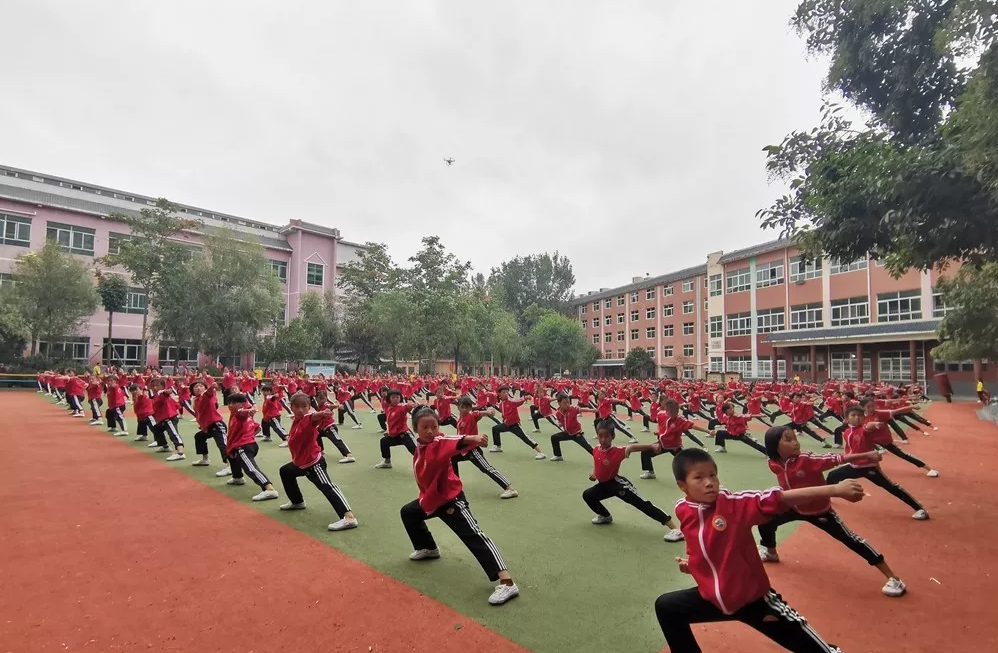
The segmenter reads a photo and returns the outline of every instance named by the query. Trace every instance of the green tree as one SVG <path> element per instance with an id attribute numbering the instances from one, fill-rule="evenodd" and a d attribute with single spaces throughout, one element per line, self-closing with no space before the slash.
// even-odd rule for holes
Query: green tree
<path id="1" fill-rule="evenodd" d="M 203 310 L 214 310 L 214 304 L 199 305 L 192 303 L 194 297 L 205 297 L 199 286 L 203 281 L 203 266 L 196 260 L 186 260 L 174 265 L 169 274 L 163 275 L 157 282 L 157 304 L 155 313 L 149 327 L 151 337 L 167 348 L 173 346 L 178 355 L 181 347 L 198 348 L 198 326 L 201 322 L 198 314 Z M 180 361 L 169 361 L 175 369 Z"/>
<path id="2" fill-rule="evenodd" d="M 499 301 L 516 316 L 521 326 L 527 326 L 525 312 L 531 306 L 563 313 L 570 306 L 575 278 L 570 260 L 556 251 L 554 254 L 545 253 L 537 255 L 518 256 L 501 264 L 499 268 L 493 268 L 487 283 Z"/>
<path id="3" fill-rule="evenodd" d="M 944 304 L 952 309 L 944 316 L 940 331 L 940 344 L 931 351 L 934 359 L 954 361 L 976 359 L 998 360 L 998 263 L 988 263 L 979 268 L 964 266 L 951 278 L 940 279 L 936 287 L 942 294 Z"/>
<path id="4" fill-rule="evenodd" d="M 356 260 L 343 265 L 339 273 L 339 282 L 349 296 L 359 301 L 367 300 L 382 292 L 397 288 L 401 279 L 402 271 L 388 253 L 386 244 L 381 243 L 367 242 L 364 249 L 358 251 L 358 256 Z"/>
<path id="5" fill-rule="evenodd" d="M 422 239 L 422 247 L 410 260 L 410 267 L 402 271 L 401 282 L 408 296 L 409 302 L 415 309 L 409 319 L 415 324 L 414 341 L 416 352 L 429 360 L 432 367 L 440 351 L 452 352 L 452 342 L 447 339 L 456 335 L 454 330 L 443 327 L 444 323 L 453 318 L 451 314 L 460 298 L 468 293 L 470 264 L 459 260 L 447 250 L 438 236 L 427 236 Z M 458 317 L 459 333 L 465 333 L 469 322 L 462 317 Z"/>
<path id="6" fill-rule="evenodd" d="M 490 313 L 491 320 L 489 336 L 490 352 L 499 368 L 500 375 L 506 371 L 506 367 L 522 357 L 525 350 L 524 339 L 519 331 L 515 316 L 509 311 L 502 309 L 495 309 Z"/>
<path id="7" fill-rule="evenodd" d="M 98 305 L 98 295 L 88 267 L 80 260 L 64 251 L 53 241 L 47 241 L 42 249 L 19 256 L 14 264 L 13 273 L 15 280 L 12 296 L 32 344 L 32 355 L 37 354 L 39 339 L 50 341 L 73 334 L 92 316 Z"/>
<path id="8" fill-rule="evenodd" d="M 764 224 L 794 238 L 810 258 L 823 255 L 848 262 L 872 254 L 897 275 L 910 268 L 927 269 L 952 258 L 984 263 L 998 259 L 998 43 L 998 10 L 993 2 L 978 0 L 804 0 L 790 23 L 805 37 L 809 52 L 830 58 L 827 91 L 838 93 L 869 118 L 864 126 L 844 118 L 840 107 L 827 104 L 819 127 L 791 133 L 778 145 L 766 146 L 769 174 L 789 183 L 789 192 L 759 213 Z"/>
<path id="9" fill-rule="evenodd" d="M 370 299 L 367 306 L 368 316 L 374 333 L 382 345 L 391 352 L 393 367 L 398 367 L 398 359 L 409 355 L 413 351 L 417 325 L 413 318 L 417 309 L 404 291 L 396 291 L 381 292 Z"/>
<path id="10" fill-rule="evenodd" d="M 534 365 L 545 369 L 549 375 L 555 370 L 559 372 L 567 368 L 573 368 L 584 362 L 592 347 L 586 340 L 578 321 L 557 313 L 549 312 L 536 323 L 528 334 L 527 341 Z"/>
<path id="11" fill-rule="evenodd" d="M 335 355 L 335 348 L 341 342 L 342 337 L 335 296 L 331 292 L 324 295 L 308 291 L 301 296 L 298 310 L 300 316 L 294 319 L 302 319 L 302 328 L 311 334 L 312 342 L 309 346 L 299 350 L 301 355 L 289 360 L 298 360 L 302 357 L 332 359 Z"/>
<path id="12" fill-rule="evenodd" d="M 137 215 L 118 213 L 110 214 L 109 218 L 125 224 L 129 228 L 130 236 L 120 242 L 119 252 L 106 255 L 104 262 L 109 265 L 120 266 L 129 272 L 132 282 L 146 292 L 147 304 L 157 310 L 157 294 L 161 280 L 167 277 L 178 264 L 190 257 L 191 246 L 180 242 L 184 231 L 200 226 L 198 221 L 177 216 L 178 207 L 161 197 L 152 208 L 142 208 Z M 148 309 L 143 315 L 141 336 L 142 346 L 141 359 L 144 363 L 147 359 Z"/>
<path id="13" fill-rule="evenodd" d="M 257 346 L 256 353 L 257 365 L 267 370 L 272 362 L 281 361 L 300 363 L 316 356 L 315 352 L 317 345 L 316 334 L 301 316 L 290 319 L 287 325 L 281 324 L 277 325 L 272 335 L 262 337 Z"/>
<path id="14" fill-rule="evenodd" d="M 97 288 L 102 307 L 108 315 L 108 329 L 107 338 L 109 348 L 112 340 L 113 330 L 113 317 L 115 313 L 122 312 L 127 306 L 128 284 L 121 275 L 97 272 L 98 279 Z"/>
<path id="15" fill-rule="evenodd" d="M 655 362 L 645 348 L 635 347 L 629 351 L 624 361 L 623 367 L 626 374 L 631 377 L 640 377 L 642 378 L 653 375 L 655 370 Z"/>
<path id="16" fill-rule="evenodd" d="M 25 341 L 29 334 L 27 326 L 23 318 L 18 301 L 13 289 L 7 285 L 0 286 L 0 361 L 8 362 L 20 356 L 24 349 Z"/>
<path id="17" fill-rule="evenodd" d="M 372 363 L 376 365 L 380 363 L 381 346 L 375 325 L 367 304 L 355 303 L 349 303 L 345 314 L 343 324 L 343 335 L 344 343 L 352 349 L 357 357 L 358 364 Z"/>

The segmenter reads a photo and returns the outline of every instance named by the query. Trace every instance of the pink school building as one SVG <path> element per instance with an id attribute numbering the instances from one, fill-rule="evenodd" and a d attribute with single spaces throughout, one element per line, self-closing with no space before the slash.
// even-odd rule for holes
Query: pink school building
<path id="1" fill-rule="evenodd" d="M 129 235 L 124 225 L 108 218 L 111 213 L 137 214 L 140 209 L 154 204 L 156 198 L 82 182 L 0 165 L 0 284 L 12 282 L 10 272 L 18 255 L 41 248 L 46 239 L 55 239 L 69 252 L 90 261 L 114 251 L 120 239 Z M 207 228 L 227 228 L 246 238 L 260 243 L 265 249 L 273 270 L 281 281 L 285 300 L 285 322 L 298 314 L 299 297 L 306 292 L 337 293 L 340 267 L 356 258 L 363 246 L 343 239 L 339 230 L 295 220 L 280 226 L 177 203 L 181 215 L 201 220 Z M 96 311 L 84 333 L 66 335 L 52 342 L 40 342 L 40 349 L 55 358 L 71 359 L 92 365 L 113 359 L 132 366 L 178 360 L 182 363 L 194 364 L 207 362 L 195 351 L 170 348 L 151 342 L 147 349 L 147 361 L 140 361 L 142 315 L 147 310 L 145 294 L 138 288 L 131 288 L 125 314 L 115 314 L 112 343 L 107 342 L 108 315 L 102 310 Z M 252 352 L 221 361 L 225 364 L 251 368 L 254 362 Z M 191 232 L 184 237 L 193 246 L 199 246 L 199 235 Z"/>

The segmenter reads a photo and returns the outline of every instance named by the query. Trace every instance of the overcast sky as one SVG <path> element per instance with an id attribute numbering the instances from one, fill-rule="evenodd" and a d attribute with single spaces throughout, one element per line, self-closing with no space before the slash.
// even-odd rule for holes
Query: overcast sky
<path id="1" fill-rule="evenodd" d="M 802 41 L 787 26 L 797 0 L 662 2 L 653 0 L 312 2 L 126 1 L 5 0 L 3 14 L 5 64 L 0 72 L 0 162 L 280 224 L 294 217 L 340 229 L 347 240 L 386 242 L 397 261 L 414 253 L 423 234 L 439 234 L 450 249 L 483 272 L 514 255 L 559 250 L 573 261 L 579 292 L 629 282 L 632 275 L 661 274 L 704 262 L 706 253 L 749 246 L 777 236 L 760 228 L 754 214 L 782 191 L 766 182 L 762 147 L 817 121 L 823 70 L 819 61 L 806 60 Z"/>

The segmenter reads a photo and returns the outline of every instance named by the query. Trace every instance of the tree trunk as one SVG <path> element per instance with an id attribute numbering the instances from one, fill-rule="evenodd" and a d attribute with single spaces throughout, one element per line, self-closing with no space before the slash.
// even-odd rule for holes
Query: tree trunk
<path id="1" fill-rule="evenodd" d="M 113 353 L 112 339 L 113 325 L 113 318 L 114 312 L 110 311 L 108 314 L 108 328 L 107 343 L 104 349 L 104 356 L 106 356 L 109 363 L 111 363 L 113 359 L 108 353 L 108 348 L 110 348 Z M 100 363 L 103 364 L 103 355 Z"/>
<path id="2" fill-rule="evenodd" d="M 33 332 L 31 335 L 32 340 L 31 351 L 31 356 L 37 356 L 38 352 L 39 340 L 38 336 L 40 335 L 36 332 Z"/>

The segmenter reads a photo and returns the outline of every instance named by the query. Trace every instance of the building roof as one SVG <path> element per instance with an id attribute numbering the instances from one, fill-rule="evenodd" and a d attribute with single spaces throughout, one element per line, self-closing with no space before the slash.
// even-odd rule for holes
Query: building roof
<path id="1" fill-rule="evenodd" d="M 641 281 L 589 294 L 581 295 L 572 299 L 572 305 L 577 306 L 589 301 L 594 301 L 633 291 L 668 283 L 693 277 L 705 275 L 707 270 L 706 264 L 658 276 L 643 278 Z"/>
<path id="2" fill-rule="evenodd" d="M 789 239 L 784 238 L 780 238 L 775 240 L 723 254 L 720 258 L 718 262 L 723 264 L 751 257 L 782 249 L 793 244 Z"/>
<path id="3" fill-rule="evenodd" d="M 884 338 L 894 340 L 901 339 L 905 336 L 913 340 L 927 340 L 935 338 L 942 320 L 938 319 L 889 322 L 881 322 L 861 325 L 785 331 L 769 334 L 764 341 L 773 345 L 806 344 L 832 344 L 844 341 L 851 342 L 875 341 Z"/>

